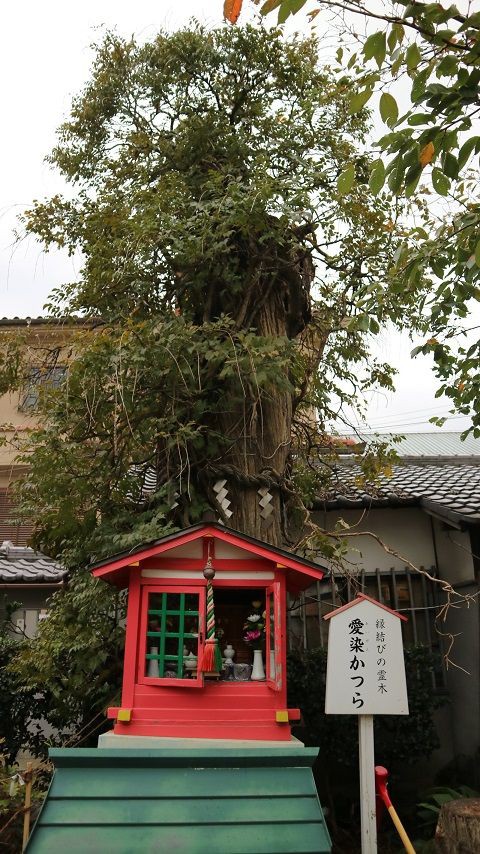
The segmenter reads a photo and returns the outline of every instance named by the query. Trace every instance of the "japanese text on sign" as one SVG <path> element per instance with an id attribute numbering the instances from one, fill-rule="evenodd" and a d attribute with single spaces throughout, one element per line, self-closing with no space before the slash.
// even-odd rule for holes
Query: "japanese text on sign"
<path id="1" fill-rule="evenodd" d="M 408 709 L 400 618 L 396 613 L 369 599 L 360 598 L 349 606 L 332 613 L 329 632 L 327 675 L 326 712 L 340 714 L 408 714 Z"/>

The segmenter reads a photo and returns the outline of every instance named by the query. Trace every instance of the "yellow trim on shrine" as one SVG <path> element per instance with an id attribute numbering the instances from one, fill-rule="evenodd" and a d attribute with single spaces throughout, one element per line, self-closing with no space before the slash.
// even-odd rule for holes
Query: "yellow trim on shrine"
<path id="1" fill-rule="evenodd" d="M 279 723 L 288 723 L 289 719 L 288 710 L 277 710 L 276 713 L 276 722 Z"/>
<path id="2" fill-rule="evenodd" d="M 117 721 L 125 722 L 129 722 L 131 721 L 132 713 L 132 709 L 123 708 L 119 708 L 117 714 Z"/>

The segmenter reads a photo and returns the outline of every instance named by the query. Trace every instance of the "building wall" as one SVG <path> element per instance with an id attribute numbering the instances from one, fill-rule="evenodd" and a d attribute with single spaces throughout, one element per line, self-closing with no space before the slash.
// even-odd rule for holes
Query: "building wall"
<path id="1" fill-rule="evenodd" d="M 12 623 L 16 626 L 19 633 L 23 632 L 30 638 L 34 637 L 37 631 L 38 623 L 48 609 L 48 599 L 54 592 L 56 588 L 46 584 L 38 587 L 30 587 L 26 585 L 15 587 L 8 587 L 0 584 L 0 618 L 5 615 L 7 605 L 18 603 L 19 607 L 12 613 Z"/>
<path id="2" fill-rule="evenodd" d="M 82 324 L 64 325 L 60 322 L 51 323 L 37 319 L 27 321 L 16 318 L 10 321 L 0 320 L 0 350 L 8 352 L 8 347 L 21 346 L 24 360 L 25 387 L 15 392 L 0 395 L 0 437 L 6 439 L 6 443 L 0 443 L 0 542 L 8 539 L 16 545 L 24 545 L 28 543 L 33 528 L 27 519 L 11 524 L 16 515 L 12 502 L 11 486 L 24 469 L 17 463 L 18 443 L 30 428 L 37 426 L 38 422 L 32 409 L 22 407 L 27 392 L 31 392 L 28 401 L 32 401 L 31 389 L 38 389 L 44 380 L 37 376 L 35 384 L 31 377 L 31 370 L 37 370 L 47 365 L 51 369 L 48 382 L 52 382 L 52 374 L 63 369 L 69 360 L 74 335 L 86 328 Z"/>
<path id="3" fill-rule="evenodd" d="M 0 486 L 7 486 L 11 479 L 12 473 L 12 469 L 15 465 L 15 457 L 17 452 L 14 446 L 10 443 L 13 439 L 15 430 L 22 433 L 36 426 L 36 419 L 29 414 L 19 410 L 21 395 L 17 392 L 11 394 L 7 394 L 0 396 L 0 425 L 11 425 L 13 429 L 5 429 L 7 444 L 0 446 Z"/>
<path id="4" fill-rule="evenodd" d="M 448 580 L 453 585 L 472 584 L 475 580 L 475 575 L 469 531 L 461 531 L 448 525 L 437 519 L 432 518 L 433 528 L 433 534 L 437 556 L 436 562 L 438 567 L 440 577 Z"/>
<path id="5" fill-rule="evenodd" d="M 36 319 L 30 322 L 14 319 L 8 322 L 0 321 L 0 350 L 5 350 L 11 342 L 21 346 L 26 368 L 38 369 L 46 364 L 50 367 L 64 365 L 68 362 L 75 334 L 88 328 L 81 323 L 65 326 L 60 322 L 53 323 Z M 6 425 L 11 425 L 14 430 L 25 431 L 38 423 L 30 411 L 22 412 L 19 406 L 24 397 L 25 391 L 21 390 L 10 394 L 0 395 L 0 431 L 5 432 L 9 440 L 14 435 L 12 430 L 5 430 Z M 9 481 L 9 468 L 15 465 L 16 449 L 8 444 L 0 448 L 0 487 Z"/>
<path id="6" fill-rule="evenodd" d="M 315 522 L 329 530 L 334 530 L 339 519 L 343 519 L 350 525 L 353 532 L 361 534 L 350 539 L 351 546 L 347 557 L 360 571 L 373 572 L 377 569 L 384 570 L 393 569 L 404 570 L 406 561 L 387 553 L 380 544 L 363 532 L 372 531 L 386 544 L 399 554 L 416 564 L 427 568 L 435 565 L 435 553 L 431 530 L 430 517 L 419 509 L 414 507 L 394 508 L 364 510 L 341 510 L 315 514 Z"/>

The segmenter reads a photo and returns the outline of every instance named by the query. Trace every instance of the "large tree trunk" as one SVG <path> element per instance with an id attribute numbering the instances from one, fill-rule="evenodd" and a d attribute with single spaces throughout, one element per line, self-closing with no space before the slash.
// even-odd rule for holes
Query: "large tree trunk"
<path id="1" fill-rule="evenodd" d="M 243 408 L 225 412 L 219 426 L 223 434 L 232 437 L 232 446 L 219 467 L 220 477 L 227 480 L 229 507 L 233 514 L 227 523 L 235 529 L 279 546 L 282 541 L 282 514 L 285 496 L 284 476 L 290 451 L 292 419 L 292 394 L 274 389 L 259 399 L 245 399 Z M 282 321 L 282 315 L 273 301 L 264 306 L 258 321 L 259 334 L 285 335 L 286 331 Z M 226 409 L 228 410 L 228 395 L 226 395 Z"/>
<path id="2" fill-rule="evenodd" d="M 293 392 L 273 389 L 259 398 L 254 392 L 251 399 L 245 399 L 243 407 L 229 409 L 227 392 L 225 399 L 225 413 L 218 426 L 223 434 L 232 438 L 232 445 L 218 469 L 220 479 L 226 479 L 227 500 L 231 502 L 228 508 L 232 514 L 227 523 L 235 529 L 278 546 L 285 540 L 285 504 L 288 492 L 285 479 L 292 442 Z M 263 281 L 256 290 L 250 315 L 254 315 L 256 332 L 261 336 L 276 338 L 295 339 L 310 322 L 310 301 L 309 292 L 314 270 L 308 255 L 300 259 L 292 252 L 292 259 L 285 264 L 281 275 Z M 255 298 L 260 305 L 255 313 Z"/>

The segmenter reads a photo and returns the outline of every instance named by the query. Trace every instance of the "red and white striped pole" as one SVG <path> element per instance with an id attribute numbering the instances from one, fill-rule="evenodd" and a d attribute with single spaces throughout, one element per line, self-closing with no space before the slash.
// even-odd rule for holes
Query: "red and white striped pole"
<path id="1" fill-rule="evenodd" d="M 216 637 L 216 632 L 214 606 L 214 598 L 212 582 L 215 575 L 215 570 L 212 565 L 212 560 L 209 554 L 203 574 L 207 581 L 206 602 L 206 637 L 200 665 L 200 670 L 206 674 L 218 675 L 222 666 L 222 662 L 221 655 Z"/>

